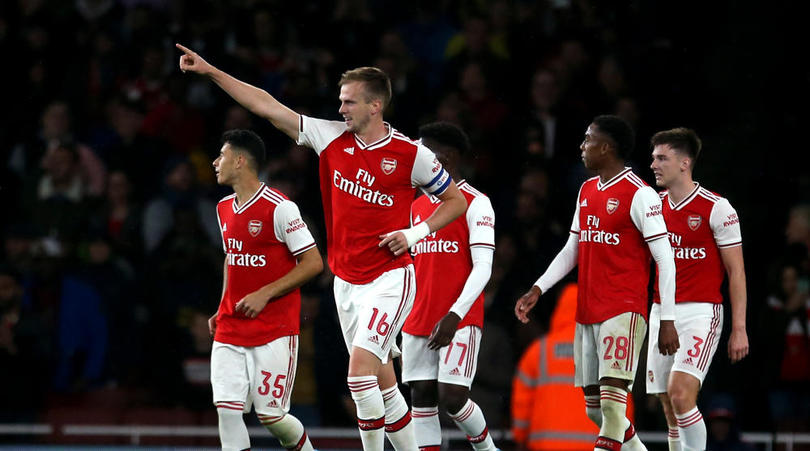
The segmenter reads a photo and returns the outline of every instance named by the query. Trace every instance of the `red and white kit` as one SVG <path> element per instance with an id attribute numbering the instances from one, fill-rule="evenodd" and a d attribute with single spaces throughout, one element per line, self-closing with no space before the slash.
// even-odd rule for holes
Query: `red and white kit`
<path id="1" fill-rule="evenodd" d="M 647 393 L 665 393 L 670 371 L 680 371 L 690 374 L 703 381 L 719 342 L 723 320 L 723 312 L 721 288 L 725 275 L 725 269 L 719 250 L 742 245 L 738 215 L 726 199 L 717 194 L 707 190 L 696 183 L 693 191 L 677 205 L 673 203 L 666 191 L 660 193 L 663 204 L 663 213 L 676 262 L 676 329 L 679 334 L 680 347 L 674 356 L 664 356 L 657 352 L 648 352 Z M 660 315 L 660 299 L 656 282 L 651 318 L 650 349 L 657 349 L 657 323 L 652 320 Z"/>
<path id="2" fill-rule="evenodd" d="M 464 181 L 459 181 L 458 186 L 467 201 L 466 213 L 438 231 L 430 234 L 411 248 L 414 258 L 417 279 L 419 284 L 413 309 L 403 328 L 403 344 L 402 367 L 403 381 L 420 380 L 432 380 L 470 387 L 477 368 L 477 357 L 483 324 L 484 306 L 483 289 L 488 279 L 478 280 L 473 272 L 474 258 L 488 258 L 490 263 L 494 249 L 494 211 L 488 198 Z M 436 324 L 451 310 L 462 319 L 452 343 L 436 351 L 427 348 L 428 338 Z M 440 200 L 434 196 L 422 196 L 413 202 L 411 209 L 411 224 L 416 225 L 428 218 L 439 206 Z"/>
<path id="3" fill-rule="evenodd" d="M 387 135 L 374 143 L 366 143 L 348 130 L 344 122 L 322 120 L 300 115 L 298 144 L 312 148 L 319 156 L 320 182 L 327 234 L 328 262 L 335 275 L 335 296 L 342 328 L 348 344 L 368 349 L 386 362 L 392 345 L 412 307 L 415 285 L 410 255 L 393 256 L 388 248 L 379 246 L 379 236 L 408 227 L 410 206 L 418 187 L 428 194 L 441 195 L 451 183 L 451 178 L 429 149 L 399 133 L 386 123 Z M 395 280 L 380 281 L 381 293 L 376 293 L 376 280 L 384 277 Z"/>
<path id="4" fill-rule="evenodd" d="M 604 184 L 597 176 L 588 180 L 581 187 L 570 232 L 578 238 L 577 255 L 579 289 L 576 318 L 577 324 L 575 343 L 575 386 L 597 385 L 600 377 L 613 377 L 632 381 L 638 366 L 638 358 L 646 331 L 647 301 L 647 287 L 651 257 L 648 242 L 666 238 L 667 231 L 661 212 L 661 202 L 656 192 L 632 172 L 629 167 Z"/>
<path id="5" fill-rule="evenodd" d="M 226 403 L 233 408 L 241 406 L 247 411 L 253 401 L 258 412 L 264 414 L 277 414 L 279 409 L 287 412 L 295 371 L 300 310 L 300 291 L 296 289 L 269 302 L 255 319 L 234 310 L 235 306 L 242 298 L 288 273 L 297 264 L 296 256 L 314 247 L 315 242 L 296 205 L 280 192 L 262 184 L 255 194 L 241 206 L 237 206 L 235 194 L 223 198 L 217 205 L 217 214 L 222 236 L 227 266 L 227 283 L 218 311 L 214 347 L 212 351 L 212 382 L 215 404 Z"/>

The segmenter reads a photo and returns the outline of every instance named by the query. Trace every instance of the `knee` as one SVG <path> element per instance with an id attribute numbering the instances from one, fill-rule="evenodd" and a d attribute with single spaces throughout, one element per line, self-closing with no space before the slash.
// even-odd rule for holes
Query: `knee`
<path id="1" fill-rule="evenodd" d="M 675 413 L 684 413 L 690 410 L 694 407 L 695 401 L 687 389 L 678 385 L 671 385 L 668 389 L 668 396 Z"/>
<path id="2" fill-rule="evenodd" d="M 279 433 L 281 432 L 279 428 L 279 424 L 285 415 L 283 411 L 280 411 L 269 414 L 256 414 L 260 422 L 270 433 L 278 438 Z"/>
<path id="3" fill-rule="evenodd" d="M 438 405 L 438 394 L 435 384 L 427 381 L 420 381 L 418 382 L 411 382 L 411 399 L 413 407 L 432 407 Z"/>
<path id="4" fill-rule="evenodd" d="M 440 389 L 440 402 L 446 412 L 452 415 L 459 413 L 467 402 L 469 398 L 469 392 L 465 389 L 457 389 L 454 387 L 452 388 Z"/>

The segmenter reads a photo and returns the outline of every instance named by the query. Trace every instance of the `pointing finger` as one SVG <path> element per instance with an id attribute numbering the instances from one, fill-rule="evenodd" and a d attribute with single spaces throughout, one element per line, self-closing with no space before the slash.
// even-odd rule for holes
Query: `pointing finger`
<path id="1" fill-rule="evenodd" d="M 193 51 L 178 43 L 176 43 L 175 46 L 186 54 L 188 55 L 192 55 L 194 53 Z"/>

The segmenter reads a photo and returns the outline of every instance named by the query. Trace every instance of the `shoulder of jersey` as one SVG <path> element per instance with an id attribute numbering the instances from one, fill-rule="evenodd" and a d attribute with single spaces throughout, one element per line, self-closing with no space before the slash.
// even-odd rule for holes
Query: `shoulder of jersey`
<path id="1" fill-rule="evenodd" d="M 394 129 L 392 133 L 392 142 L 396 142 L 405 143 L 409 144 L 413 146 L 414 150 L 421 144 L 417 141 L 413 140 L 395 129 Z"/>
<path id="2" fill-rule="evenodd" d="M 222 198 L 218 203 L 218 205 L 221 204 L 225 203 L 232 202 L 232 199 L 234 199 L 236 195 L 236 193 L 233 193 L 229 195 Z"/>
<path id="3" fill-rule="evenodd" d="M 709 201 L 712 203 L 716 203 L 724 198 L 718 194 L 710 191 L 702 187 L 698 188 L 697 196 L 704 199 Z"/>
<path id="4" fill-rule="evenodd" d="M 289 199 L 284 194 L 277 190 L 269 187 L 265 186 L 262 191 L 260 195 L 262 198 L 274 204 L 274 205 L 278 205 L 284 201 Z"/>
<path id="5" fill-rule="evenodd" d="M 629 182 L 635 186 L 639 189 L 650 186 L 632 171 L 628 171 L 624 178 L 625 180 Z"/>
<path id="6" fill-rule="evenodd" d="M 466 182 L 457 187 L 465 196 L 474 198 L 478 197 L 482 197 L 486 198 L 487 196 L 486 194 L 479 191 Z"/>

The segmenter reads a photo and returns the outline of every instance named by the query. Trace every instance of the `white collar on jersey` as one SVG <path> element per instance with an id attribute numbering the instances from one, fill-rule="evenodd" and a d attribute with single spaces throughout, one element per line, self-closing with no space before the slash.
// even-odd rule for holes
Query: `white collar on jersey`
<path id="1" fill-rule="evenodd" d="M 373 148 L 379 147 L 385 144 L 390 141 L 393 135 L 394 131 L 393 127 L 387 122 L 383 122 L 386 128 L 387 132 L 385 136 L 378 140 L 370 144 L 366 144 L 357 134 L 354 134 L 354 137 L 358 145 L 361 150 L 373 150 Z"/>
<path id="2" fill-rule="evenodd" d="M 256 192 L 250 197 L 248 201 L 241 206 L 237 206 L 237 197 L 238 196 L 234 195 L 232 203 L 232 208 L 235 214 L 239 214 L 246 210 L 251 205 L 257 201 L 261 196 L 260 194 L 264 191 L 266 185 L 262 182 L 260 186 Z"/>
<path id="3" fill-rule="evenodd" d="M 679 210 L 691 202 L 695 198 L 696 198 L 701 188 L 699 182 L 694 182 L 695 186 L 693 190 L 682 200 L 676 205 L 674 204 L 672 200 L 669 192 L 667 192 L 667 200 L 671 209 L 674 210 Z"/>
<path id="4" fill-rule="evenodd" d="M 598 190 L 602 191 L 608 188 L 617 182 L 621 179 L 631 171 L 631 167 L 625 167 L 624 170 L 603 184 L 600 177 L 598 175 L 597 186 Z"/>

